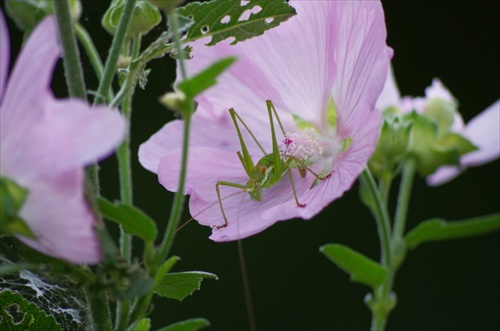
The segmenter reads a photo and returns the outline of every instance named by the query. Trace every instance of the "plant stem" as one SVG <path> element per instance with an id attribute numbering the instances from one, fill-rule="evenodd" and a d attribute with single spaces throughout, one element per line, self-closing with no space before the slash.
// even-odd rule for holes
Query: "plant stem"
<path id="1" fill-rule="evenodd" d="M 102 61 L 94 44 L 91 38 L 83 26 L 76 22 L 75 29 L 76 35 L 78 39 L 83 47 L 86 53 L 95 72 L 97 79 L 99 80 L 102 78 L 104 69 L 103 70 L 103 65 Z"/>
<path id="2" fill-rule="evenodd" d="M 54 5 L 59 33 L 61 40 L 63 52 L 63 63 L 65 71 L 66 82 L 68 86 L 68 92 L 71 97 L 77 97 L 86 100 L 86 90 L 80 58 L 75 35 L 74 23 L 71 16 L 69 2 L 65 0 L 55 1 Z"/>
<path id="3" fill-rule="evenodd" d="M 395 305 L 396 301 L 391 292 L 397 270 L 404 258 L 405 252 L 403 241 L 403 237 L 408 210 L 410 196 L 416 168 L 416 162 L 412 159 L 407 159 L 403 167 L 402 177 L 399 190 L 393 232 L 391 238 L 386 238 L 387 234 L 384 229 L 380 229 L 381 222 L 377 222 L 380 238 L 383 243 L 383 254 L 386 249 L 385 244 L 390 241 L 390 258 L 384 265 L 388 271 L 387 277 L 382 285 L 375 290 L 375 303 L 372 308 L 372 318 L 371 331 L 377 331 L 384 330 L 386 325 L 388 316 Z M 389 190 L 390 183 L 382 183 L 380 189 L 380 195 L 385 195 Z M 387 210 L 387 199 L 382 199 L 386 202 L 376 209 Z M 376 206 L 383 200 L 377 200 L 375 195 Z M 365 179 L 369 182 L 371 180 Z"/>
<path id="4" fill-rule="evenodd" d="M 98 88 L 96 97 L 94 100 L 94 104 L 98 104 L 103 102 L 110 88 L 116 68 L 119 57 L 126 35 L 135 5 L 137 0 L 126 0 L 126 2 L 114 37 L 112 43 L 109 54 L 107 58 L 102 79 L 101 80 Z"/>
<path id="5" fill-rule="evenodd" d="M 168 255 L 174 239 L 176 230 L 180 221 L 182 213 L 185 196 L 184 195 L 184 189 L 187 170 L 187 163 L 191 118 L 194 108 L 194 102 L 192 99 L 189 103 L 188 109 L 182 112 L 184 121 L 183 142 L 182 150 L 181 169 L 179 177 L 179 183 L 177 191 L 175 195 L 171 212 L 163 240 L 159 248 L 159 253 L 157 262 L 158 264 L 164 261 Z M 168 13 L 168 19 L 174 34 L 174 41 L 179 55 L 180 55 L 181 43 L 178 29 L 179 29 L 178 20 L 173 10 Z M 187 78 L 187 74 L 184 64 L 184 60 L 181 55 L 179 57 L 178 62 L 183 80 Z"/>
<path id="6" fill-rule="evenodd" d="M 381 239 L 382 263 L 385 266 L 390 266 L 392 261 L 390 240 L 391 236 L 391 232 L 390 221 L 386 207 L 381 198 L 376 185 L 375 181 L 371 172 L 367 167 L 362 174 L 363 179 L 367 185 L 370 194 L 372 198 L 375 203 L 375 208 L 374 212 L 380 239 Z"/>
<path id="7" fill-rule="evenodd" d="M 178 189 L 175 195 L 169 219 L 162 242 L 158 248 L 155 257 L 154 265 L 149 264 L 150 268 L 149 271 L 150 275 L 154 277 L 158 266 L 165 260 L 168 255 L 174 239 L 176 230 L 178 227 L 182 213 L 184 201 L 184 189 L 187 170 L 187 162 L 191 117 L 194 110 L 194 102 L 192 99 L 188 104 L 188 109 L 182 112 L 184 121 L 183 142 L 183 153 L 181 161 L 181 169 L 179 177 L 179 182 Z M 148 308 L 154 294 L 151 292 L 140 298 L 139 298 L 131 314 L 130 322 L 133 323 L 144 315 Z M 173 10 L 167 13 L 173 34 L 176 48 L 180 50 L 181 44 L 178 28 L 178 22 Z M 183 60 L 180 56 L 178 60 L 183 80 L 187 78 Z M 140 61 L 135 62 L 138 69 L 142 61 L 146 62 L 150 58 L 145 58 Z"/>
<path id="8" fill-rule="evenodd" d="M 91 316 L 91 329 L 94 330 L 110 331 L 112 327 L 111 324 L 110 314 L 106 292 L 100 291 L 90 290 L 86 287 L 84 287 L 85 296 L 89 305 Z"/>
<path id="9" fill-rule="evenodd" d="M 399 192 L 396 211 L 394 225 L 393 240 L 400 240 L 403 236 L 405 228 L 406 221 L 409 203 L 412 186 L 416 169 L 416 161 L 410 158 L 406 162 L 403 169 L 401 182 Z"/>

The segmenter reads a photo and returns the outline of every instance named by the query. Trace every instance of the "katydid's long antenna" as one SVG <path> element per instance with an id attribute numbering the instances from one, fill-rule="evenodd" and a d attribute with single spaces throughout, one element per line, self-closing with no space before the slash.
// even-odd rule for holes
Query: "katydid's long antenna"
<path id="1" fill-rule="evenodd" d="M 198 216 L 210 208 L 219 203 L 218 202 L 218 201 L 215 202 L 206 207 L 181 225 L 177 228 L 175 232 L 177 233 L 179 231 L 184 227 L 191 222 Z M 246 193 L 246 191 L 239 191 L 232 193 L 222 198 L 221 197 L 221 201 L 225 201 L 224 200 L 242 193 Z"/>

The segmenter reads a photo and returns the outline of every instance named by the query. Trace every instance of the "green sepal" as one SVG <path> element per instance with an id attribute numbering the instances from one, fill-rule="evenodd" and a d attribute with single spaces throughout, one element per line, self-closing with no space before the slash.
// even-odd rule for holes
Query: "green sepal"
<path id="1" fill-rule="evenodd" d="M 445 165 L 459 165 L 460 152 L 455 146 L 445 146 L 438 144 L 438 125 L 430 119 L 423 116 L 413 111 L 409 116 L 413 122 L 412 129 L 410 134 L 409 153 L 416 161 L 418 173 L 422 176 L 426 176 L 435 172 L 438 167 Z"/>
<path id="2" fill-rule="evenodd" d="M 154 287 L 154 292 L 160 296 L 183 301 L 186 297 L 190 295 L 195 291 L 200 289 L 201 283 L 204 278 L 218 279 L 215 274 L 204 272 L 194 271 L 192 272 L 183 272 L 166 274 L 161 281 Z"/>
<path id="3" fill-rule="evenodd" d="M 118 203 L 114 204 L 101 197 L 97 199 L 98 206 L 100 211 L 105 218 L 111 221 L 113 221 L 121 225 L 125 232 L 138 237 L 149 243 L 153 243 L 157 236 L 157 230 L 156 223 L 142 211 L 136 207 L 131 205 Z"/>
<path id="4" fill-rule="evenodd" d="M 411 121 L 406 119 L 396 108 L 391 107 L 384 110 L 383 114 L 384 118 L 379 139 L 377 143 L 376 149 L 369 162 L 369 167 L 373 174 L 379 178 L 387 177 L 391 178 L 396 174 L 393 174 L 394 169 L 405 156 L 407 151 L 412 123 Z"/>
<path id="5" fill-rule="evenodd" d="M 443 99 L 437 98 L 433 98 L 428 101 L 423 111 L 423 116 L 430 119 L 437 124 L 438 128 L 438 135 L 451 131 L 452 126 L 455 119 L 455 114 L 458 112 L 456 103 L 448 101 Z"/>
<path id="6" fill-rule="evenodd" d="M 0 235 L 19 235 L 33 239 L 37 239 L 27 224 L 19 215 L 19 213 L 29 193 L 26 189 L 18 185 L 17 183 L 10 179 L 5 177 L 0 177 Z"/>
<path id="7" fill-rule="evenodd" d="M 128 37 L 139 34 L 145 35 L 154 27 L 161 22 L 161 15 L 159 11 L 155 6 L 144 0 L 141 0 L 136 2 L 127 32 Z M 113 1 L 105 13 L 101 21 L 102 26 L 113 36 L 116 32 L 121 16 L 125 6 L 125 0 L 113 0 Z"/>
<path id="8" fill-rule="evenodd" d="M 177 86 L 178 89 L 184 93 L 187 99 L 192 99 L 196 96 L 217 83 L 217 77 L 220 75 L 236 61 L 236 57 L 227 57 L 212 64 L 208 67 L 202 71 L 195 75 L 187 79 L 180 82 Z"/>
<path id="9" fill-rule="evenodd" d="M 206 327 L 210 326 L 210 322 L 207 320 L 203 318 L 192 318 L 194 319 L 189 319 L 184 321 L 175 323 L 162 328 L 157 330 L 158 331 L 195 331 L 200 330 Z"/>
<path id="10" fill-rule="evenodd" d="M 36 26 L 45 16 L 54 14 L 53 0 L 9 0 L 5 2 L 5 8 L 7 12 L 16 24 L 20 30 L 29 32 L 33 30 Z M 71 17 L 76 21 L 79 20 L 82 10 L 80 0 L 69 0 Z"/>
<path id="11" fill-rule="evenodd" d="M 247 1 L 243 6 L 241 1 L 214 0 L 209 2 L 194 2 L 179 8 L 175 11 L 179 15 L 193 19 L 195 23 L 189 30 L 183 42 L 190 42 L 200 38 L 211 36 L 211 40 L 205 45 L 212 46 L 225 39 L 233 37 L 232 45 L 245 40 L 261 35 L 266 31 L 277 26 L 296 14 L 295 9 L 287 4 L 284 0 L 253 0 Z M 247 20 L 239 20 L 243 13 L 260 7 L 261 11 L 251 15 Z"/>
<path id="12" fill-rule="evenodd" d="M 39 309 L 35 304 L 31 303 L 19 294 L 6 289 L 3 289 L 0 293 L 0 330 L 56 330 L 54 331 L 61 330 L 61 326 L 56 321 L 54 317 L 46 314 L 43 310 Z"/>
<path id="13" fill-rule="evenodd" d="M 351 281 L 361 283 L 375 289 L 383 283 L 387 276 L 387 268 L 374 261 L 358 252 L 357 252 L 346 246 L 338 244 L 328 244 L 320 247 L 320 251 L 324 254 L 336 265 L 350 275 Z"/>
<path id="14" fill-rule="evenodd" d="M 405 237 L 406 246 L 410 249 L 414 249 L 423 243 L 428 242 L 467 237 L 489 233 L 500 229 L 500 213 L 490 215 L 472 218 L 464 220 L 448 222 L 442 219 L 435 218 L 421 222 L 418 226 L 411 230 Z"/>

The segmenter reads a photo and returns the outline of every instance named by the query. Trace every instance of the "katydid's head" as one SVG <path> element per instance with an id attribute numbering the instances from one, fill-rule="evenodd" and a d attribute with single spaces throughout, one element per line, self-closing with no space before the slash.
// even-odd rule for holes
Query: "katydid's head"
<path id="1" fill-rule="evenodd" d="M 252 200 L 257 201 L 257 202 L 262 200 L 262 188 L 258 180 L 252 178 L 247 181 L 246 186 L 246 191 L 250 196 Z"/>

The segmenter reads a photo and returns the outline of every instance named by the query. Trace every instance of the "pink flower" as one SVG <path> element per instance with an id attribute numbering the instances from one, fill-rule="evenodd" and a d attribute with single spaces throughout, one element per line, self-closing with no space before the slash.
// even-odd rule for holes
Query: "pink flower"
<path id="1" fill-rule="evenodd" d="M 465 125 L 460 113 L 455 113 L 451 130 L 462 135 L 473 143 L 479 149 L 464 155 L 460 158 L 460 166 L 443 166 L 439 168 L 431 175 L 427 177 L 427 183 L 432 186 L 443 184 L 453 179 L 470 166 L 478 166 L 496 160 L 500 155 L 500 100 L 497 101 L 472 119 Z M 440 99 L 452 103 L 456 103 L 454 98 L 438 79 L 434 79 L 431 86 L 427 87 L 425 91 L 425 98 L 401 97 L 392 71 L 390 71 L 382 93 L 377 102 L 377 108 L 382 110 L 388 107 L 393 106 L 398 108 L 403 112 L 410 112 L 414 110 L 419 113 L 423 112 L 428 102 L 433 99 Z"/>
<path id="2" fill-rule="evenodd" d="M 41 22 L 27 41 L 8 80 L 7 75 L 10 50 L 7 27 L 3 14 L 0 12 L 0 148 L 1 152 L 0 175 L 11 179 L 30 192 L 19 214 L 36 236 L 36 240 L 18 237 L 27 245 L 45 254 L 75 263 L 98 263 L 101 259 L 101 250 L 94 230 L 95 220 L 84 198 L 84 167 L 109 154 L 119 144 L 125 133 L 125 122 L 118 112 L 103 106 L 93 109 L 85 102 L 74 99 L 56 100 L 50 90 L 51 75 L 60 54 L 54 18 L 50 17 Z"/>
<path id="3" fill-rule="evenodd" d="M 298 1 L 289 1 L 297 12 L 296 16 L 260 37 L 231 46 L 226 42 L 206 48 L 207 39 L 193 43 L 193 59 L 186 63 L 190 75 L 198 72 L 217 59 L 228 56 L 236 56 L 239 60 L 219 78 L 219 84 L 197 97 L 198 108 L 193 118 L 187 180 L 185 193 L 190 195 L 190 211 L 201 224 L 215 227 L 224 224 L 215 189 L 216 181 L 225 181 L 244 184 L 249 179 L 236 154 L 241 149 L 237 134 L 228 112 L 233 107 L 250 128 L 268 154 L 272 152 L 270 125 L 265 100 L 271 100 L 275 105 L 286 132 L 285 138 L 274 121 L 283 158 L 293 151 L 302 155 L 313 170 L 324 175 L 333 172 L 329 179 L 315 183 L 315 177 L 308 171 L 303 179 L 296 168 L 292 170 L 298 201 L 306 206 L 300 208 L 294 200 L 290 181 L 286 173 L 280 182 L 271 188 L 264 190 L 261 202 L 252 201 L 247 193 L 230 196 L 222 201 L 229 225 L 221 229 L 214 228 L 210 238 L 216 241 L 227 241 L 247 237 L 265 229 L 278 221 L 296 218 L 310 219 L 350 188 L 365 166 L 375 147 L 382 118 L 373 108 L 383 86 L 392 52 L 385 44 L 386 32 L 382 8 L 380 2 Z M 147 169 L 158 174 L 160 183 L 171 192 L 177 190 L 182 130 L 182 120 L 169 123 L 142 145 L 139 151 L 140 162 Z M 249 135 L 242 132 L 255 164 L 264 155 Z M 221 185 L 221 196 L 228 196 L 241 190 Z M 303 142 L 309 140 L 301 149 L 293 146 L 296 140 Z M 317 136 L 309 139 L 311 132 Z"/>

